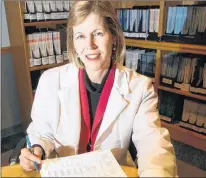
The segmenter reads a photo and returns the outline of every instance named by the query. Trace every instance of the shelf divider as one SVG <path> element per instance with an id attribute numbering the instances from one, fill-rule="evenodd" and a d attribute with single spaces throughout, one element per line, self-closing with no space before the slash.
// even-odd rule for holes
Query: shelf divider
<path id="1" fill-rule="evenodd" d="M 164 50 L 180 52 L 189 53 L 199 54 L 206 55 L 206 45 L 187 44 L 171 42 L 162 42 L 147 40 L 134 39 L 130 39 L 126 38 L 125 41 L 127 46 L 131 46 L 145 48 L 157 49 Z"/>
<path id="2" fill-rule="evenodd" d="M 68 61 L 63 61 L 65 62 L 52 64 L 46 65 L 42 65 L 38 66 L 30 67 L 30 71 L 34 71 L 39 70 L 51 68 L 61 66 L 68 63 Z"/>
<path id="3" fill-rule="evenodd" d="M 30 22 L 24 23 L 25 28 L 27 26 L 31 26 L 46 25 L 50 25 L 54 24 L 52 25 L 58 24 L 62 24 L 67 23 L 67 20 L 54 20 L 50 21 L 44 21 L 34 22 Z"/>
<path id="4" fill-rule="evenodd" d="M 161 86 L 158 86 L 158 89 L 161 90 L 170 92 L 185 96 L 201 100 L 206 101 L 206 96 L 195 94 L 194 94 L 190 92 L 186 92 L 178 89 L 166 87 L 164 86 L 159 85 Z"/>

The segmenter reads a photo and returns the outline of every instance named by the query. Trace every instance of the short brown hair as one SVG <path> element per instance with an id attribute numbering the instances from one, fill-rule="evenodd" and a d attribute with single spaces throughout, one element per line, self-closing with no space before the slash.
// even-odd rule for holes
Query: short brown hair
<path id="1" fill-rule="evenodd" d="M 73 38 L 73 27 L 83 22 L 86 17 L 92 13 L 99 15 L 104 18 L 107 25 L 112 35 L 116 37 L 116 49 L 114 55 L 113 53 L 114 59 L 117 62 L 122 64 L 124 60 L 125 56 L 125 43 L 123 34 L 122 29 L 118 22 L 114 8 L 110 1 L 75 1 L 72 5 L 71 11 L 69 12 L 69 16 L 67 24 L 67 46 L 68 54 L 70 61 L 75 63 L 77 67 L 83 67 L 83 64 L 78 60 L 76 52 L 74 47 Z"/>

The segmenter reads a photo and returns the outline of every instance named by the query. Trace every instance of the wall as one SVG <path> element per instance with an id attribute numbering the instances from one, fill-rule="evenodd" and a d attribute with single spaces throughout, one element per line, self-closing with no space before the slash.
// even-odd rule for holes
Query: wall
<path id="1" fill-rule="evenodd" d="M 5 137 L 10 135 L 20 129 L 17 129 L 20 123 L 20 118 L 19 103 L 17 93 L 14 71 L 12 60 L 12 54 L 8 53 L 4 54 L 1 54 L 1 120 L 1 128 L 2 136 L 0 137 Z M 1 23 L 2 31 L 1 36 L 2 34 L 1 43 L 1 47 L 9 47 L 10 45 L 7 23 L 6 18 L 4 2 L 1 1 L 1 19 L 2 19 Z M 14 127 L 15 129 L 16 131 L 14 131 Z"/>
<path id="2" fill-rule="evenodd" d="M 5 2 L 1 1 L 1 22 L 2 38 L 1 44 L 2 46 L 0 47 L 5 47 L 10 46 L 10 41 L 9 39 L 8 30 L 6 16 L 4 3 Z"/>

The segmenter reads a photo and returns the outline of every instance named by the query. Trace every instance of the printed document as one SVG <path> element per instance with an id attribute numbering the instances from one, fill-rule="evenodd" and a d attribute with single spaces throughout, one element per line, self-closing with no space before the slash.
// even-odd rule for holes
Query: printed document
<path id="1" fill-rule="evenodd" d="M 127 177 L 110 150 L 106 150 L 102 151 L 95 151 L 78 155 L 77 155 L 66 157 L 52 159 L 48 159 L 43 162 L 42 167 L 40 173 L 42 178 L 43 177 Z"/>

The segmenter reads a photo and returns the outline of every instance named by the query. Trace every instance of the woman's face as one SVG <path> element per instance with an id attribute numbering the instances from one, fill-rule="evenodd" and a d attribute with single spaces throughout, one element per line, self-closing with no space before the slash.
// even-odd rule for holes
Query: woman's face
<path id="1" fill-rule="evenodd" d="M 77 53 L 84 65 L 87 70 L 97 71 L 102 69 L 106 69 L 108 68 L 110 64 L 112 51 L 112 47 L 114 40 L 112 35 L 105 22 L 104 18 L 103 18 L 98 15 L 94 13 L 91 13 L 82 23 L 74 27 L 73 28 L 73 36 L 74 46 Z"/>

